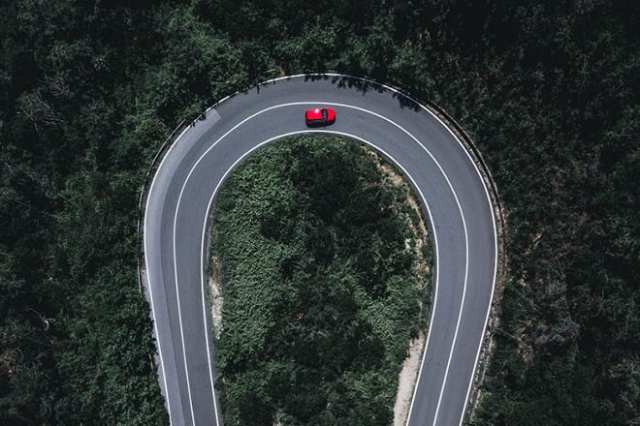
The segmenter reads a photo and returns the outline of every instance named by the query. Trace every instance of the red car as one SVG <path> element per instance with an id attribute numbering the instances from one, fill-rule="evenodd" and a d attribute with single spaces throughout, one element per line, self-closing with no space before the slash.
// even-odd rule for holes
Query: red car
<path id="1" fill-rule="evenodd" d="M 336 116 L 335 110 L 331 108 L 313 108 L 305 111 L 305 121 L 308 126 L 323 126 L 332 124 L 335 122 Z"/>

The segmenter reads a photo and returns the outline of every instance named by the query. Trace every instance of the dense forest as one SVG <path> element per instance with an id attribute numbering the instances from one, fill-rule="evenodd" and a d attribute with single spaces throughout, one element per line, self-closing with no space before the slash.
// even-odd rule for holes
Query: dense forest
<path id="1" fill-rule="evenodd" d="M 305 136 L 275 143 L 257 152 L 233 174 L 220 192 L 215 210 L 213 232 L 214 278 L 221 288 L 222 302 L 216 354 L 224 422 L 228 425 L 328 426 L 342 424 L 357 426 L 386 426 L 393 423 L 393 411 L 400 369 L 412 340 L 425 330 L 430 303 L 429 268 L 431 253 L 416 199 L 405 182 L 378 156 L 353 141 L 333 137 Z"/>
<path id="2" fill-rule="evenodd" d="M 336 70 L 396 84 L 420 98 L 439 103 L 472 135 L 494 174 L 508 220 L 507 249 L 509 270 L 493 356 L 472 423 L 479 425 L 619 425 L 639 423 L 640 415 L 640 219 L 640 30 L 640 2 L 629 0 L 515 1 L 297 0 L 70 1 L 17 0 L 0 3 L 0 423 L 10 425 L 43 424 L 155 424 L 167 422 L 152 360 L 153 346 L 148 310 L 136 279 L 138 197 L 151 157 L 178 122 L 194 116 L 221 97 L 258 81 L 285 73 Z"/>

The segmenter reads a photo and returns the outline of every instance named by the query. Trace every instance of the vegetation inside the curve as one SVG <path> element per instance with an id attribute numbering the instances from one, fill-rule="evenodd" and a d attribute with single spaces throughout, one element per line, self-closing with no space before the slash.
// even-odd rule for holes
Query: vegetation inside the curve
<path id="1" fill-rule="evenodd" d="M 221 288 L 222 319 L 216 344 L 216 359 L 225 425 L 322 425 L 385 426 L 391 424 L 400 368 L 407 355 L 409 342 L 425 329 L 430 297 L 428 287 L 430 250 L 417 203 L 408 186 L 377 154 L 353 141 L 327 136 L 302 136 L 277 142 L 256 152 L 233 173 L 217 196 L 213 230 L 214 279 Z"/>
<path id="2" fill-rule="evenodd" d="M 116 424 L 143 425 L 168 423 L 155 371 L 149 309 L 137 285 L 137 201 L 149 162 L 171 130 L 184 118 L 192 118 L 219 99 L 252 83 L 286 73 L 331 70 L 366 76 L 400 86 L 417 97 L 439 103 L 471 133 L 493 172 L 508 220 L 506 242 L 509 272 L 493 354 L 473 425 L 630 425 L 640 419 L 640 254 L 640 144 L 640 2 L 597 0 L 540 1 L 330 0 L 311 1 L 206 0 L 127 2 L 121 1 L 17 0 L 0 3 L 0 424 Z"/>

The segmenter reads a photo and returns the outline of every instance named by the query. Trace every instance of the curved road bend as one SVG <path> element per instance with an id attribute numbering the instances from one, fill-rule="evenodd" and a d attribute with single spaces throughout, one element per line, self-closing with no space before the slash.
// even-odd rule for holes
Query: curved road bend
<path id="1" fill-rule="evenodd" d="M 205 282 L 207 217 L 214 195 L 227 175 L 239 161 L 260 146 L 288 135 L 317 131 L 343 135 L 371 145 L 399 167 L 411 181 L 420 198 L 425 215 L 429 221 L 435 254 L 435 291 L 427 341 L 407 425 L 458 425 L 462 423 L 492 299 L 497 265 L 497 241 L 495 220 L 488 191 L 473 161 L 460 142 L 434 115 L 414 101 L 390 88 L 356 78 L 331 74 L 320 77 L 296 76 L 273 80 L 227 99 L 207 111 L 206 118 L 185 129 L 164 156 L 148 190 L 144 219 L 145 289 L 151 304 L 157 343 L 160 381 L 172 425 L 223 425 L 213 385 L 215 381 L 214 349 L 205 293 Z M 317 105 L 332 106 L 337 112 L 336 124 L 322 129 L 307 129 L 303 119 L 303 109 Z"/>

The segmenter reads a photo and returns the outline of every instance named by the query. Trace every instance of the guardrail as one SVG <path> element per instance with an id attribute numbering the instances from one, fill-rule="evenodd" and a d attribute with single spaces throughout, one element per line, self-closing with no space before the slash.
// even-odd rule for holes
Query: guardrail
<path id="1" fill-rule="evenodd" d="M 138 208 L 138 215 L 137 232 L 139 237 L 137 251 L 138 280 L 139 290 L 145 294 L 144 290 L 143 275 L 145 270 L 144 265 L 144 245 L 143 230 L 145 207 L 149 188 L 153 177 L 159 165 L 160 160 L 171 146 L 175 140 L 176 136 L 180 134 L 187 125 L 187 120 L 183 119 L 174 130 L 170 133 L 154 156 L 149 166 L 144 178 L 144 182 L 140 189 Z"/>

